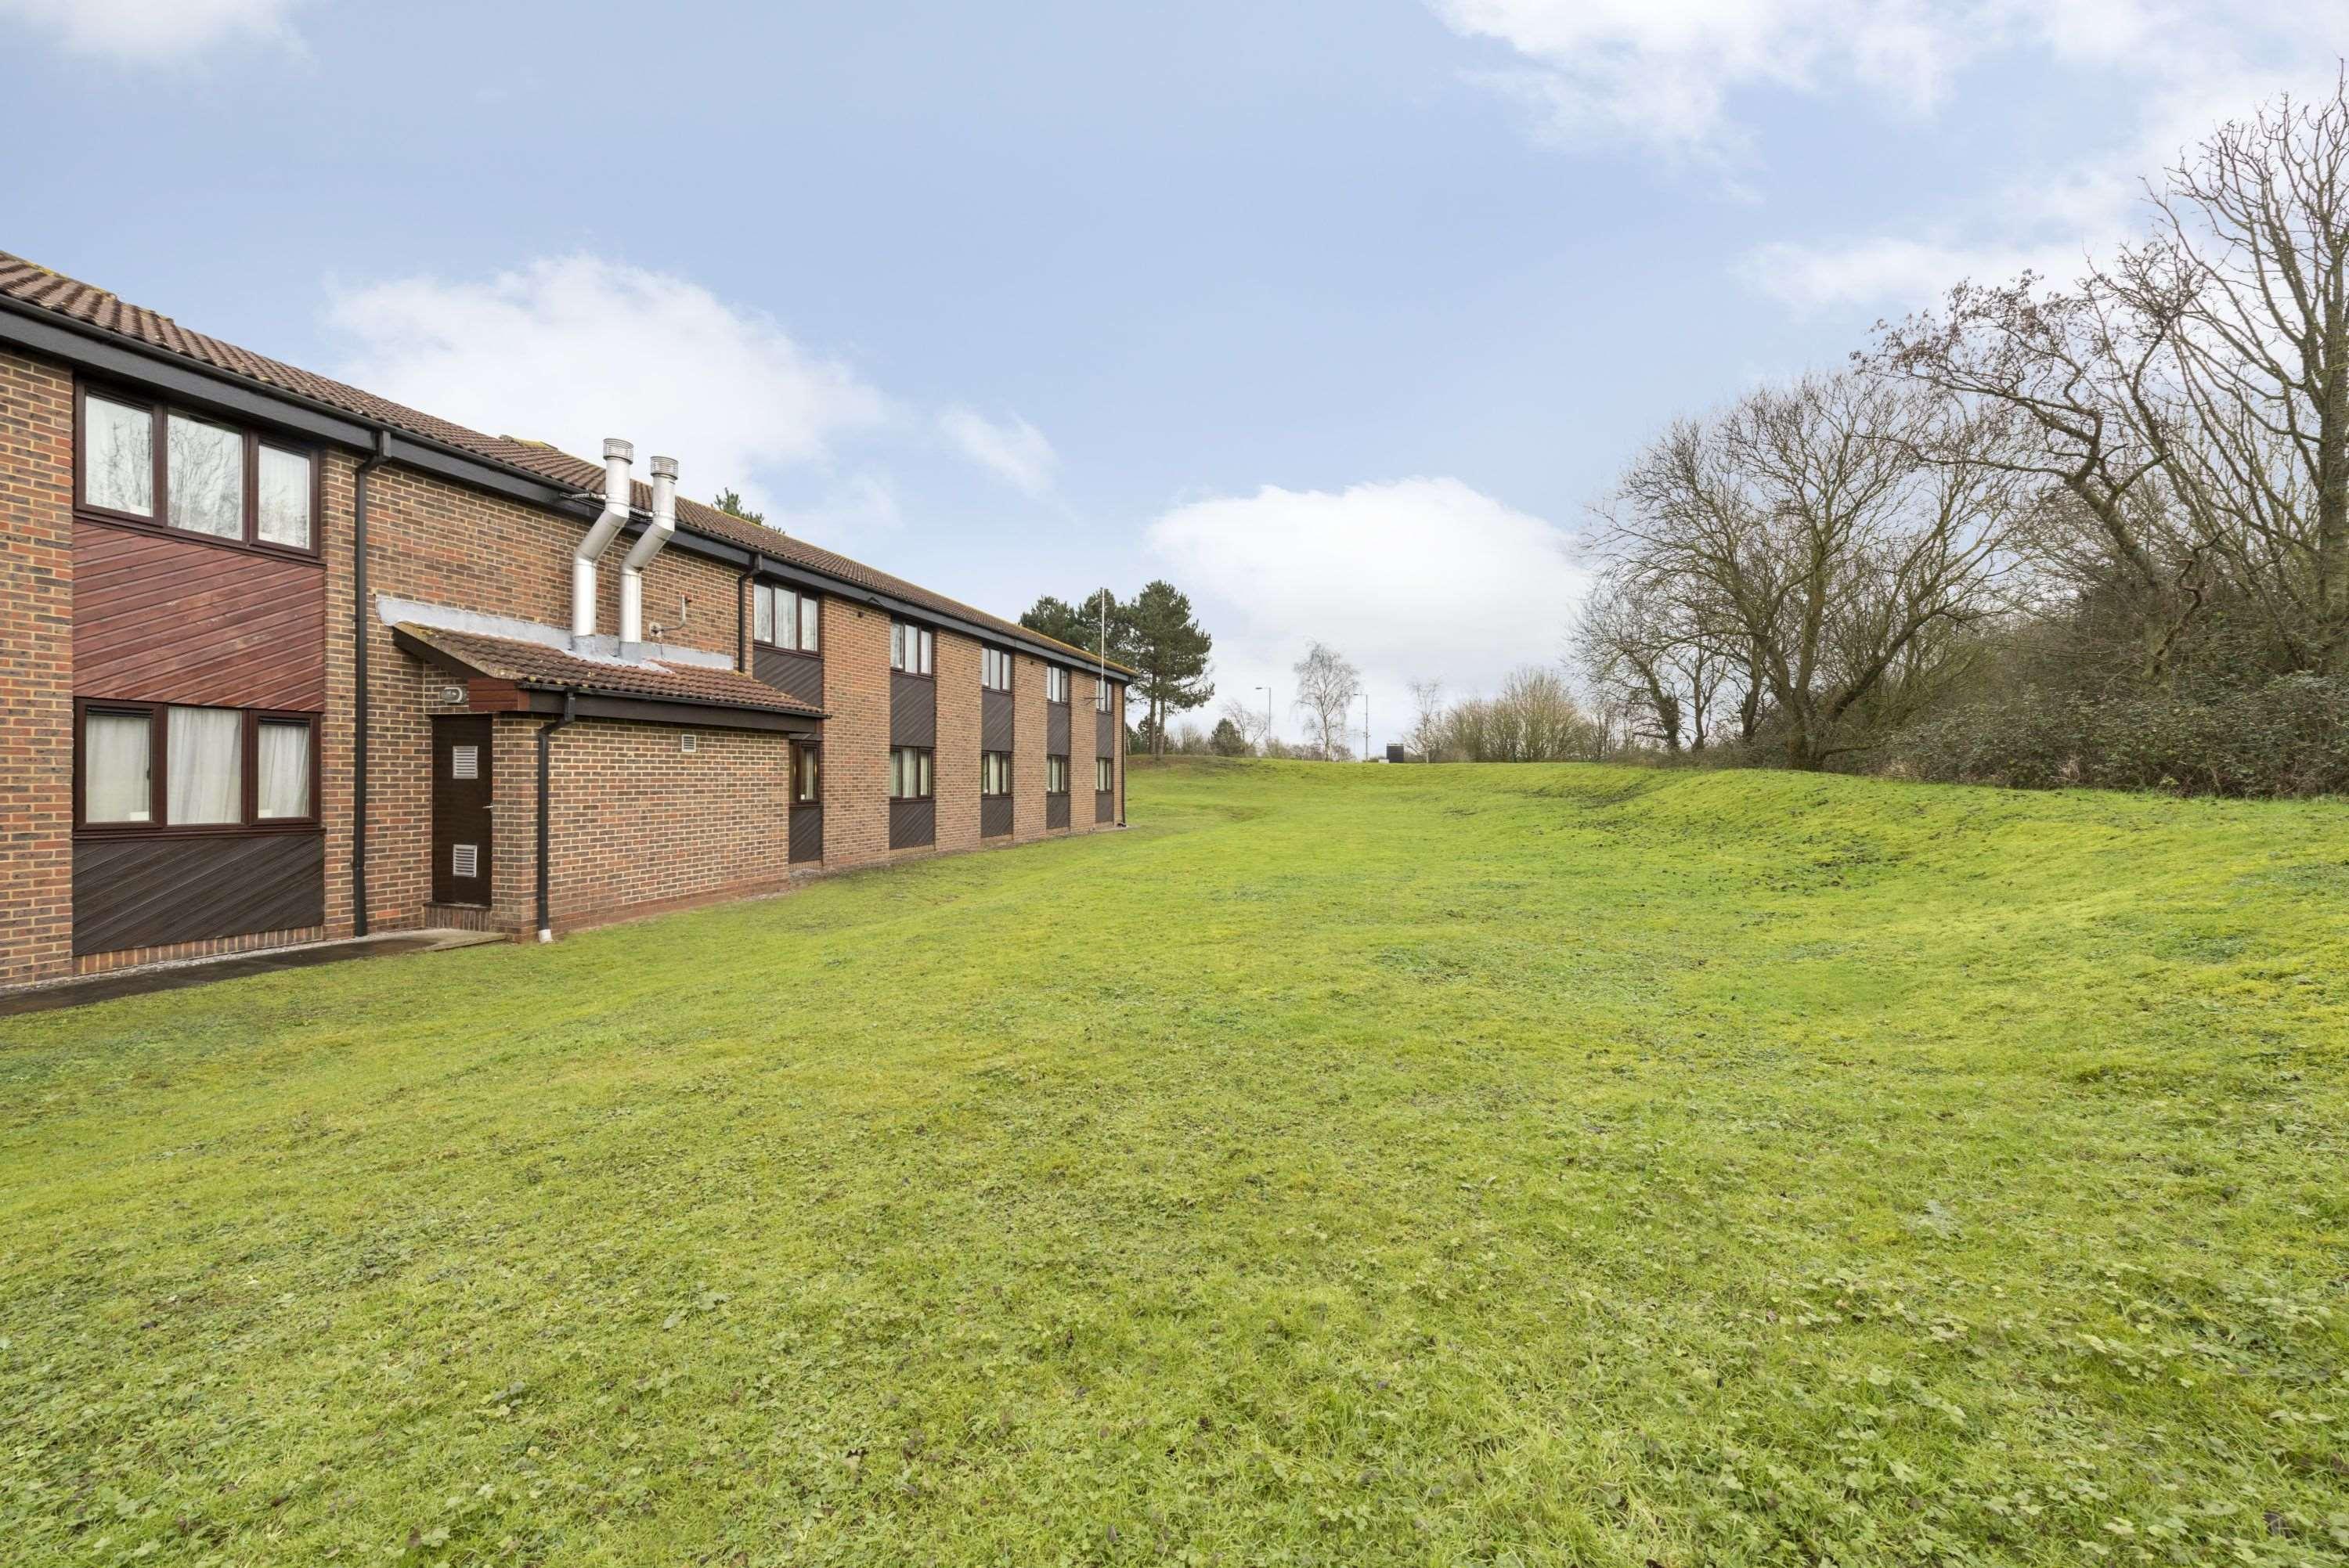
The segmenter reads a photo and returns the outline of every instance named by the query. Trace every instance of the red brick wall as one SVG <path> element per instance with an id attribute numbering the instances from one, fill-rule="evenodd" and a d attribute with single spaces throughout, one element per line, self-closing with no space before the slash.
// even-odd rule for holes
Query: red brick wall
<path id="1" fill-rule="evenodd" d="M 72 380 L 64 368 L 0 351 L 0 985 L 22 984 L 71 973 L 71 608 L 73 551 L 71 511 Z"/>
<path id="2" fill-rule="evenodd" d="M 825 708 L 830 717 L 823 724 L 823 787 L 824 869 L 834 870 L 886 860 L 889 854 L 886 786 L 890 726 L 889 616 L 882 611 L 828 597 L 823 607 Z"/>
<path id="3" fill-rule="evenodd" d="M 935 780 L 936 820 L 936 850 L 941 853 L 976 849 L 979 842 L 979 757 L 982 644 L 959 634 L 939 632 L 936 638 L 936 742 L 935 751 Z"/>

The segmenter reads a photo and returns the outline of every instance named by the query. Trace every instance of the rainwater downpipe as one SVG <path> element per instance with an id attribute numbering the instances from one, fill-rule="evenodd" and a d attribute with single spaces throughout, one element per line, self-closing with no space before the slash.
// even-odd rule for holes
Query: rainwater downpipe
<path id="1" fill-rule="evenodd" d="M 367 579 L 367 508 L 369 474 L 389 460 L 389 431 L 378 429 L 373 451 L 355 468 L 353 533 L 353 617 L 355 707 L 353 769 L 353 823 L 351 862 L 355 937 L 370 934 L 367 881 L 369 717 L 369 614 Z"/>
<path id="2" fill-rule="evenodd" d="M 536 872 L 536 902 L 538 941 L 543 944 L 553 942 L 550 906 L 550 816 L 551 742 L 554 732 L 571 725 L 575 720 L 575 693 L 565 691 L 561 718 L 540 727 L 537 736 Z"/>

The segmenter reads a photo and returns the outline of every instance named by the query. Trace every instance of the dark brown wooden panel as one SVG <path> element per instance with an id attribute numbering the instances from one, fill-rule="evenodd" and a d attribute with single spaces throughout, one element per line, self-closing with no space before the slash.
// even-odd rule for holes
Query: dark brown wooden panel
<path id="1" fill-rule="evenodd" d="M 981 734 L 980 749 L 988 751 L 1009 752 L 1014 750 L 1014 697 L 1012 693 L 982 688 L 981 694 Z"/>
<path id="2" fill-rule="evenodd" d="M 1065 755 L 1071 752 L 1071 717 L 1069 705 L 1047 703 L 1046 707 L 1047 728 L 1045 749 L 1048 755 Z"/>
<path id="3" fill-rule="evenodd" d="M 1097 823 L 1114 822 L 1114 790 L 1095 790 L 1094 795 L 1095 806 L 1093 820 Z"/>
<path id="4" fill-rule="evenodd" d="M 982 797 L 980 804 L 980 830 L 982 837 L 999 837 L 1010 834 L 1013 830 L 1013 797 L 1006 795 Z"/>
<path id="5" fill-rule="evenodd" d="M 1071 820 L 1070 795 L 1063 793 L 1047 795 L 1046 799 L 1046 826 L 1048 830 L 1069 828 Z"/>
<path id="6" fill-rule="evenodd" d="M 936 742 L 936 680 L 893 671 L 891 682 L 891 746 L 932 747 Z"/>
<path id="7" fill-rule="evenodd" d="M 890 848 L 894 850 L 931 845 L 935 842 L 935 802 L 931 799 L 896 799 L 890 802 Z"/>
<path id="8" fill-rule="evenodd" d="M 486 717 L 441 715 L 432 719 L 431 855 L 431 895 L 435 903 L 487 906 L 492 903 L 492 718 Z"/>
<path id="9" fill-rule="evenodd" d="M 820 655 L 784 650 L 754 645 L 752 649 L 753 675 L 759 679 L 811 706 L 821 707 L 824 702 L 823 665 Z"/>
<path id="10" fill-rule="evenodd" d="M 790 810 L 788 859 L 794 865 L 821 862 L 823 851 L 823 813 L 821 805 L 798 805 Z"/>
<path id="11" fill-rule="evenodd" d="M 325 705 L 326 573 L 320 565 L 129 529 L 77 521 L 74 596 L 74 690 L 78 696 L 166 700 L 209 706 L 320 712 Z"/>
<path id="12" fill-rule="evenodd" d="M 1095 755 L 1100 756 L 1113 756 L 1120 749 L 1116 731 L 1114 712 L 1095 711 Z"/>
<path id="13" fill-rule="evenodd" d="M 164 834 L 83 840 L 75 844 L 73 952 L 82 954 L 321 925 L 324 921 L 324 841 L 321 832 L 273 832 L 211 835 Z"/>

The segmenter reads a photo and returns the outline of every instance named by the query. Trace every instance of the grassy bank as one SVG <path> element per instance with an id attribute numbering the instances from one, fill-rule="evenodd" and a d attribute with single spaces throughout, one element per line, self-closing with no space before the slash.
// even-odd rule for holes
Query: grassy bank
<path id="1" fill-rule="evenodd" d="M 2338 1563 L 2349 1537 L 2349 807 L 2033 795 L 1746 773 L 1204 765 L 1134 770 L 1129 832 L 835 880 L 795 895 L 520 947 L 356 965 L 0 1022 L 0 1561 L 1043 1563 Z"/>

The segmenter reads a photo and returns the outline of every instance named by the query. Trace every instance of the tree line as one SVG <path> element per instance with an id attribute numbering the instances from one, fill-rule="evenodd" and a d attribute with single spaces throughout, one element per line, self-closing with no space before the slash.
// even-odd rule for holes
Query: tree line
<path id="1" fill-rule="evenodd" d="M 1214 695 L 1215 686 L 1209 678 L 1213 639 L 1197 622 L 1187 596 L 1164 580 L 1153 580 L 1130 600 L 1122 601 L 1106 586 L 1073 601 L 1041 595 L 1019 619 L 1023 627 L 1133 670 L 1128 709 L 1139 703 L 1141 717 L 1129 726 L 1129 746 L 1162 757 L 1166 749 L 1166 729 L 1172 716 L 1204 706 Z"/>
<path id="2" fill-rule="evenodd" d="M 1571 651 L 1599 722 L 1642 750 L 2025 785 L 2087 783 L 2256 794 L 2349 789 L 2349 94 L 2308 103 L 2278 98 L 2190 148 L 2150 191 L 2148 231 L 2064 285 L 2029 273 L 1999 284 L 1959 284 L 1937 308 L 1881 324 L 1845 368 L 1752 391 L 1711 412 L 1673 421 L 1632 460 L 1600 509 L 1591 541 L 1599 583 L 1571 630 Z"/>

